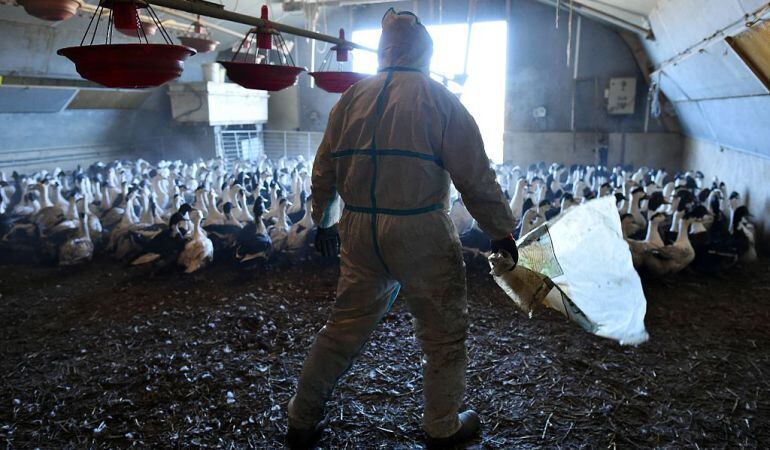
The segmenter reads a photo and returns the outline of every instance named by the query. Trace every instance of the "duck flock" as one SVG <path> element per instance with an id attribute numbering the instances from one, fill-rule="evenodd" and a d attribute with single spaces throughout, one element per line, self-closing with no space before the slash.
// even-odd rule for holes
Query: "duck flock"
<path id="1" fill-rule="evenodd" d="M 624 237 L 629 244 L 635 268 L 641 273 L 656 277 L 666 276 L 690 267 L 704 273 L 715 274 L 739 262 L 756 260 L 755 229 L 750 220 L 751 216 L 739 193 L 729 191 L 725 183 L 716 178 L 708 182 L 700 171 L 670 174 L 665 170 L 646 167 L 617 166 L 613 168 L 586 165 L 534 164 L 524 168 L 507 163 L 496 167 L 498 181 L 505 191 L 518 224 L 513 234 L 518 239 L 544 223 L 553 223 L 568 209 L 595 198 L 607 196 L 615 196 Z M 461 198 L 455 198 L 450 213 L 465 249 L 488 250 L 488 241 L 462 203 Z"/>
<path id="2" fill-rule="evenodd" d="M 133 266 L 149 266 L 156 269 L 180 269 L 187 273 L 195 272 L 217 261 L 234 263 L 241 267 L 258 267 L 279 256 L 300 259 L 308 257 L 312 240 L 311 199 L 307 165 L 301 160 L 261 161 L 254 163 L 240 163 L 228 172 L 222 160 L 200 161 L 189 163 L 163 161 L 154 166 L 144 160 L 99 163 L 72 171 L 54 170 L 25 175 L 14 172 L 8 180 L 0 174 L 0 259 L 71 266 L 85 263 L 101 252 Z"/>
<path id="3" fill-rule="evenodd" d="M 106 254 L 129 265 L 193 273 L 215 262 L 248 269 L 262 267 L 276 260 L 295 261 L 313 257 L 312 247 L 314 228 L 311 217 L 310 165 L 301 157 L 275 160 L 239 161 L 228 170 L 223 160 L 163 161 L 153 165 L 144 160 L 97 163 L 70 171 L 58 170 L 0 176 L 0 262 L 22 262 L 68 266 L 80 265 L 92 260 L 95 254 Z M 553 222 L 569 208 L 599 196 L 615 196 L 623 230 L 637 269 L 657 277 L 675 273 L 689 266 L 707 273 L 716 273 L 738 262 L 756 259 L 754 227 L 738 193 L 729 191 L 717 178 L 708 183 L 701 172 L 669 174 L 662 169 L 573 165 L 541 164 L 523 168 L 509 164 L 495 166 L 499 182 L 508 197 L 518 224 L 513 236 L 520 237 L 546 222 Z M 489 241 L 468 212 L 456 191 L 452 189 L 450 215 L 468 255 L 478 255 L 489 250 Z"/>

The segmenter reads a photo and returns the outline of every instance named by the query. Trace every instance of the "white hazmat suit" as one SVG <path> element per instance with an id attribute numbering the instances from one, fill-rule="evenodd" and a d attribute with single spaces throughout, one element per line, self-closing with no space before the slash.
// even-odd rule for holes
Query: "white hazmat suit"
<path id="1" fill-rule="evenodd" d="M 382 20 L 383 31 L 379 47 L 379 73 L 352 86 L 332 109 L 325 135 L 315 158 L 312 176 L 313 219 L 320 227 L 331 227 L 335 200 L 338 194 L 346 204 L 339 225 L 341 241 L 341 270 L 333 312 L 313 344 L 299 380 L 297 392 L 289 404 L 289 426 L 300 429 L 312 429 L 323 417 L 324 405 L 340 376 L 347 370 L 380 320 L 401 291 L 414 318 L 416 334 L 425 356 L 423 369 L 425 405 L 422 425 L 429 436 L 442 439 L 459 430 L 458 411 L 464 398 L 467 357 L 465 344 L 468 327 L 465 273 L 459 237 L 448 215 L 450 177 L 471 213 L 492 240 L 509 237 L 515 222 L 486 155 L 477 124 L 455 96 L 428 76 L 433 41 L 414 14 L 389 11 Z"/>

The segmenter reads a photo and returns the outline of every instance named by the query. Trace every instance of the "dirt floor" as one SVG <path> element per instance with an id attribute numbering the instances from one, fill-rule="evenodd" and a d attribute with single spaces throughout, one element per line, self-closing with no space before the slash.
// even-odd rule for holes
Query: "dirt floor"
<path id="1" fill-rule="evenodd" d="M 164 447 L 279 448 L 286 428 L 285 409 L 306 351 L 332 304 L 337 268 L 308 263 L 244 277 L 225 267 L 216 267 L 195 276 L 145 277 L 106 260 L 76 271 L 10 266 L 0 267 L 0 438 L 11 448 Z M 470 269 L 472 331 L 467 403 L 481 413 L 484 423 L 483 437 L 475 442 L 476 448 L 579 447 L 769 447 L 770 441 L 770 267 L 766 260 L 750 269 L 737 269 L 717 279 L 689 273 L 671 279 L 669 286 L 647 283 L 649 342 L 637 348 L 621 348 L 617 343 L 589 335 L 552 312 L 544 311 L 531 320 L 521 315 L 482 269 Z M 322 448 L 420 448 L 421 374 L 409 313 L 399 302 L 384 320 L 359 361 L 342 381 L 329 407 L 331 424 L 322 441 Z"/>

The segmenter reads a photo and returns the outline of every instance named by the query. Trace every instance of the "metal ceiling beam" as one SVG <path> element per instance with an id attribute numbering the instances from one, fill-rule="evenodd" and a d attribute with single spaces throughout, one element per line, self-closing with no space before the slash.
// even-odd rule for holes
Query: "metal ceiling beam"
<path id="1" fill-rule="evenodd" d="M 243 34 L 226 27 L 210 22 L 201 19 L 200 22 L 203 26 L 209 29 L 218 31 L 239 38 L 243 39 Z M 193 14 L 189 14 L 172 9 L 159 6 L 158 11 L 168 15 L 174 16 L 183 19 L 189 20 L 193 22 L 197 21 L 197 16 Z"/>
<path id="2" fill-rule="evenodd" d="M 579 14 L 591 18 L 601 20 L 625 30 L 640 34 L 651 40 L 654 40 L 654 35 L 652 29 L 648 27 L 644 27 L 612 15 L 600 10 L 580 3 L 576 1 L 573 4 L 573 10 Z M 563 0 L 559 2 L 556 0 L 534 0 L 540 3 L 555 7 L 559 4 L 562 10 L 569 11 L 569 0 Z"/>
<path id="3" fill-rule="evenodd" d="M 226 10 L 220 5 L 202 1 L 174 0 L 146 0 L 149 4 L 160 6 L 190 13 L 243 24 L 255 27 L 263 27 L 269 24 L 267 22 L 259 18 Z M 348 46 L 352 48 L 375 52 L 377 50 L 335 37 L 275 22 L 270 21 L 269 26 L 281 32 L 326 42 L 338 45 Z"/>
<path id="4" fill-rule="evenodd" d="M 741 17 L 735 21 L 720 29 L 713 33 L 708 37 L 681 51 L 672 57 L 660 63 L 653 73 L 656 74 L 663 71 L 670 66 L 676 65 L 693 55 L 698 54 L 706 48 L 717 41 L 721 41 L 728 37 L 737 35 L 757 24 L 770 21 L 770 2 L 763 5 L 751 13 Z"/>

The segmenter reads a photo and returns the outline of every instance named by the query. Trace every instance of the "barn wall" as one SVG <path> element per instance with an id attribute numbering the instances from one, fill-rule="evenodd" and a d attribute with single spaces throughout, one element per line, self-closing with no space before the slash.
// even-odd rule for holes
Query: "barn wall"
<path id="1" fill-rule="evenodd" d="M 648 132 L 644 133 L 647 85 L 629 48 L 615 31 L 599 23 L 584 19 L 582 25 L 582 43 L 577 102 L 577 132 L 574 149 L 570 126 L 573 67 L 567 66 L 566 55 L 568 16 L 562 12 L 560 30 L 555 30 L 555 10 L 531 0 L 512 0 L 508 42 L 508 77 L 505 128 L 505 158 L 523 164 L 544 160 L 568 163 L 582 162 L 593 163 L 599 161 L 595 149 L 601 143 L 609 148 L 609 163 L 620 162 L 664 166 L 674 171 L 681 166 L 681 136 L 671 133 L 656 119 L 650 120 Z M 349 11 L 345 9 L 330 10 L 326 17 L 327 31 L 332 32 L 340 27 L 348 29 L 366 29 L 378 27 L 383 14 L 389 7 L 415 11 L 425 24 L 439 23 L 435 1 L 432 10 L 428 1 L 412 1 L 354 7 Z M 328 112 L 339 97 L 310 87 L 309 77 L 300 77 L 297 106 L 301 130 L 322 131 L 328 119 Z M 635 114 L 628 116 L 611 116 L 607 114 L 603 95 L 611 77 L 630 76 L 637 78 L 637 98 Z M 508 15 L 506 2 L 495 0 L 478 4 L 477 20 L 505 20 Z M 441 23 L 465 22 L 468 6 L 462 2 L 445 2 Z M 310 44 L 303 39 L 298 39 L 298 64 L 310 67 Z M 547 116 L 542 119 L 533 117 L 532 110 L 540 106 L 547 108 Z M 286 125 L 295 123 L 287 119 Z"/>
<path id="2" fill-rule="evenodd" d="M 555 29 L 555 9 L 530 0 L 513 1 L 509 30 L 509 50 L 506 113 L 505 158 L 516 162 L 557 161 L 565 163 L 594 163 L 599 161 L 596 149 L 601 146 L 608 147 L 608 163 L 620 162 L 637 165 L 642 164 L 678 169 L 681 163 L 681 140 L 678 134 L 669 132 L 657 119 L 651 119 L 645 132 L 646 95 L 648 87 L 629 47 L 615 30 L 593 20 L 582 19 L 577 81 L 573 82 L 575 57 L 577 53 L 577 16 L 573 20 L 571 61 L 567 64 L 568 27 L 569 17 L 565 11 L 560 14 L 560 28 Z M 604 94 L 611 77 L 634 77 L 637 81 L 635 112 L 630 115 L 614 116 L 608 114 Z M 573 139 L 571 118 L 573 89 L 576 93 L 575 134 Z M 538 106 L 546 109 L 546 117 L 535 117 L 533 112 Z"/>
<path id="3" fill-rule="evenodd" d="M 144 156 L 155 160 L 162 156 L 191 158 L 211 154 L 210 150 L 204 153 L 199 152 L 199 137 L 206 138 L 209 128 L 177 124 L 171 118 L 167 86 L 149 90 L 151 95 L 136 109 L 56 109 L 54 96 L 44 91 L 20 107 L 36 111 L 51 109 L 59 112 L 26 112 L 0 113 L 0 170 L 30 170 L 57 167 L 70 168 L 100 160 L 105 161 L 117 158 Z M 64 22 L 50 23 L 28 16 L 20 7 L 0 6 L 0 72 L 0 76 L 54 79 L 66 85 L 68 80 L 82 81 L 69 60 L 56 54 L 56 49 L 79 44 L 89 17 L 74 17 Z M 214 60 L 217 55 L 197 55 L 186 63 L 181 81 L 199 81 L 203 79 L 201 64 Z M 128 38 L 118 38 L 117 32 L 114 39 L 128 42 Z M 9 95 L 9 91 L 1 91 L 0 95 Z M 208 149 L 213 140 L 206 141 Z"/>
<path id="4" fill-rule="evenodd" d="M 570 164 L 601 164 L 601 156 L 595 148 L 595 134 L 583 132 L 576 133 L 566 132 L 509 132 L 507 136 L 506 160 L 514 161 L 517 165 L 527 165 L 543 161 Z M 635 167 L 647 166 L 675 171 L 680 169 L 683 163 L 681 150 L 683 143 L 682 135 L 675 133 L 608 133 L 604 143 L 608 151 L 606 163 L 611 166 L 629 164 Z"/>

